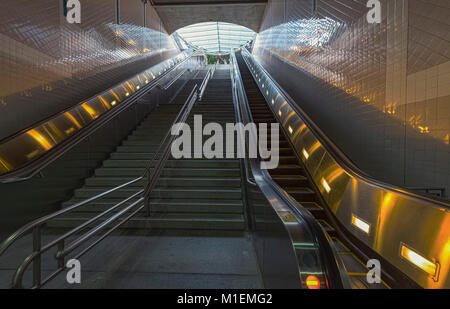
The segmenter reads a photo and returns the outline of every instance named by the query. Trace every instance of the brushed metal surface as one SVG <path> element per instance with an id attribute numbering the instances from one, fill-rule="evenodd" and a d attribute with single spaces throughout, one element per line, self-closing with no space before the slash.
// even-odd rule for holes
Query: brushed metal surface
<path id="1" fill-rule="evenodd" d="M 365 177 L 338 163 L 310 129 L 310 124 L 305 124 L 293 106 L 293 102 L 272 82 L 268 74 L 249 52 L 244 49 L 243 54 L 257 83 L 267 102 L 283 127 L 288 132 L 298 154 L 302 159 L 329 208 L 344 227 L 352 234 L 421 286 L 425 288 L 450 288 L 450 203 L 441 203 L 419 198 L 399 188 L 389 186 L 369 180 Z M 420 255 L 438 266 L 438 273 L 430 275 L 401 256 L 400 251 L 402 244 L 406 244 Z M 369 233 L 364 232 L 352 225 L 352 216 L 356 216 L 370 225 Z"/>
<path id="2" fill-rule="evenodd" d="M 123 101 L 132 96 L 136 92 L 143 91 L 145 86 L 150 85 L 155 82 L 156 78 L 186 60 L 193 54 L 192 49 L 181 53 L 177 56 L 162 62 L 119 84 L 111 88 L 96 96 L 86 100 L 71 108 L 56 115 L 50 119 L 16 135 L 0 143 L 0 174 L 6 173 L 22 166 L 54 148 L 57 145 L 78 132 L 85 127 L 110 110 L 119 107 Z M 185 63 L 179 68 L 175 69 L 179 71 L 186 68 Z M 192 65 L 191 62 L 186 65 Z"/>
<path id="3" fill-rule="evenodd" d="M 313 11 L 312 0 L 270 0 L 262 27 L 255 43 L 253 53 L 269 72 L 334 142 L 365 171 L 379 179 L 422 192 L 430 189 L 450 199 L 450 149 L 449 145 L 450 127 L 450 46 L 448 34 L 450 30 L 450 1 L 394 0 L 381 0 L 382 20 L 381 24 L 368 24 L 366 16 L 369 11 L 366 0 L 343 1 L 333 0 L 316 0 L 317 6 Z"/>
<path id="4" fill-rule="evenodd" d="M 0 4 L 0 87 L 0 138 L 4 138 L 53 114 L 70 107 L 85 98 L 91 96 L 140 72 L 144 69 L 175 55 L 178 51 L 173 41 L 166 32 L 156 12 L 150 5 L 146 5 L 147 19 L 146 27 L 143 26 L 143 4 L 141 0 L 132 0 L 122 1 L 120 24 L 116 24 L 115 13 L 115 0 L 81 0 L 81 24 L 69 24 L 64 16 L 63 1 L 51 0 L 27 1 L 3 0 Z"/>

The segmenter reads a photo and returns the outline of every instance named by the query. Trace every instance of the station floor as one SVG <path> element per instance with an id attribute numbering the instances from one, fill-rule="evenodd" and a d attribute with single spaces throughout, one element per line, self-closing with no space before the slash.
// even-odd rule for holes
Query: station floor
<path id="1" fill-rule="evenodd" d="M 107 238 L 81 258 L 81 284 L 70 285 L 66 281 L 66 272 L 62 273 L 43 288 L 104 288 L 119 289 L 138 288 L 221 289 L 241 289 L 262 288 L 262 283 L 253 246 L 249 235 L 244 233 L 217 236 L 209 234 L 205 236 L 189 232 L 176 235 L 171 235 L 166 232 L 140 232 L 124 231 Z M 0 288 L 6 288 L 10 282 L 15 268 L 25 255 L 26 248 L 30 248 L 30 237 L 25 237 L 15 247 L 0 258 Z M 52 256 L 55 251 L 47 253 L 43 260 L 43 274 L 49 274 L 56 264 Z M 31 266 L 25 276 L 24 282 L 31 282 Z M 44 241 L 50 240 L 53 236 L 45 236 Z"/>

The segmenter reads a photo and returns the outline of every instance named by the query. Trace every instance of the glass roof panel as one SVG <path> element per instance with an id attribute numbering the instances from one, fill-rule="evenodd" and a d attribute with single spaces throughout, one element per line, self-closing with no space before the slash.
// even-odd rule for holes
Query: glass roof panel
<path id="1" fill-rule="evenodd" d="M 245 27 L 230 23 L 216 22 L 206 22 L 188 26 L 178 30 L 176 33 L 189 45 L 204 49 L 206 53 L 215 54 L 221 53 L 222 54 L 228 54 L 231 48 L 238 48 L 255 38 L 256 34 L 255 32 Z"/>

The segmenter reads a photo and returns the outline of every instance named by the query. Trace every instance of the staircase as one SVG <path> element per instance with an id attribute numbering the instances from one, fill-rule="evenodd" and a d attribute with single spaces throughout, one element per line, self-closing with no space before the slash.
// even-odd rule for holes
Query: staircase
<path id="1" fill-rule="evenodd" d="M 140 213 L 123 226 L 132 229 L 243 231 L 245 227 L 242 198 L 240 172 L 240 164 L 238 160 L 218 159 L 184 159 L 176 160 L 170 157 L 163 170 L 156 187 L 152 192 L 150 201 L 151 211 L 150 218 L 144 212 Z M 62 205 L 66 207 L 106 191 L 142 175 L 145 168 L 171 125 L 181 106 L 186 100 L 195 84 L 201 85 L 201 80 L 190 80 L 170 105 L 161 105 L 144 120 L 95 172 L 93 176 L 87 179 L 83 187 L 75 191 L 72 199 Z M 212 122 L 223 124 L 230 122 L 234 123 L 234 112 L 232 97 L 230 75 L 228 70 L 217 70 L 214 78 L 210 82 L 204 94 L 202 102 L 195 105 L 186 123 L 193 127 L 194 115 L 203 115 L 203 123 Z M 92 203 L 66 216 L 52 221 L 52 227 L 75 227 L 100 212 L 105 210 L 141 189 L 145 183 L 141 181 L 130 187 L 114 193 L 106 198 Z"/>

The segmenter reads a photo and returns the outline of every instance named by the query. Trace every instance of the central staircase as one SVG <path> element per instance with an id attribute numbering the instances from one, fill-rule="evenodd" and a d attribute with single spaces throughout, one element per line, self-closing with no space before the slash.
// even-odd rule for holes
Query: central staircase
<path id="1" fill-rule="evenodd" d="M 240 172 L 240 161 L 233 159 L 182 159 L 176 160 L 170 157 L 165 166 L 150 199 L 151 215 L 147 216 L 146 211 L 141 212 L 123 226 L 132 229 L 183 230 L 245 231 Z M 62 207 L 67 207 L 113 188 L 141 176 L 170 127 L 175 117 L 192 90 L 195 84 L 200 84 L 202 80 L 190 80 L 172 103 L 158 106 L 122 143 L 90 178 L 86 179 L 83 187 L 75 191 L 72 199 L 64 203 Z M 215 76 L 211 79 L 201 102 L 197 102 L 186 122 L 193 128 L 194 115 L 202 115 L 203 123 L 216 122 L 223 125 L 235 122 L 229 70 L 217 70 Z M 114 193 L 52 222 L 51 227 L 75 227 L 98 213 L 105 210 L 143 188 L 146 183 L 142 180 L 132 186 Z"/>

